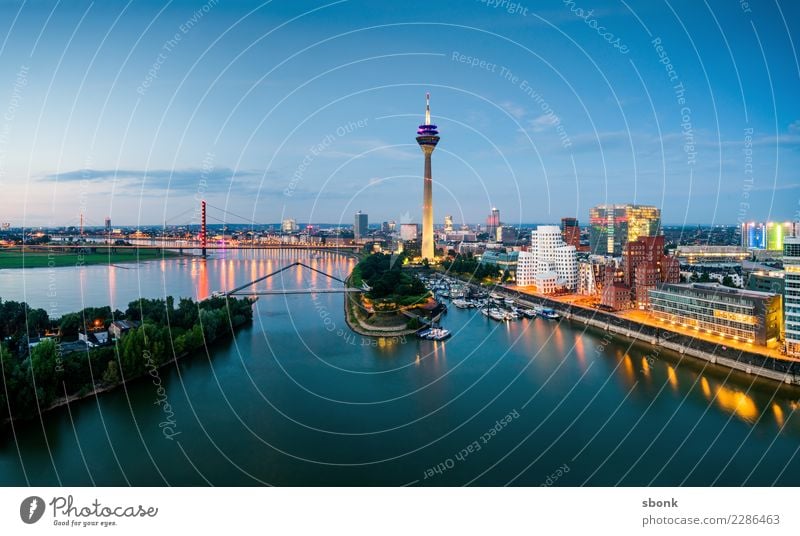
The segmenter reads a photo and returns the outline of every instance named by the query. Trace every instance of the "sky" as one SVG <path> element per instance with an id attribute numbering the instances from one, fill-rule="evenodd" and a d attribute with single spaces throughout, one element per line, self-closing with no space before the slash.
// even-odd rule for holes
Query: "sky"
<path id="1" fill-rule="evenodd" d="M 461 0 L 382 2 L 363 0 L 184 1 L 0 1 L 0 221 L 26 227 L 76 225 L 82 212 L 87 225 L 101 225 L 107 215 L 115 226 L 197 223 L 199 199 L 207 199 L 212 223 L 270 223 L 293 217 L 299 222 L 352 224 L 355 211 L 367 212 L 371 221 L 421 222 L 423 156 L 414 139 L 424 115 L 426 91 L 442 138 L 433 156 L 435 224 L 452 214 L 456 223 L 479 223 L 496 206 L 505 224 L 558 222 L 565 215 L 587 221 L 589 208 L 600 203 L 639 203 L 660 206 L 664 224 L 733 224 L 743 221 L 800 219 L 800 62 L 800 3 L 791 1 L 707 1 Z"/>

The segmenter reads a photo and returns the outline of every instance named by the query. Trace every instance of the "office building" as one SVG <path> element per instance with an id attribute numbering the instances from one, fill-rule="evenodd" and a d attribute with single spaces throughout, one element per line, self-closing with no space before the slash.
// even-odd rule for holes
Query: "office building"
<path id="1" fill-rule="evenodd" d="M 505 245 L 515 245 L 517 242 L 517 230 L 510 226 L 499 226 L 497 229 L 497 241 Z"/>
<path id="2" fill-rule="evenodd" d="M 686 285 L 674 284 L 665 284 L 658 288 L 650 291 L 650 305 L 653 316 L 660 320 L 702 332 L 748 342 L 758 345 L 772 347 L 777 345 L 780 335 L 782 320 L 782 300 L 780 294 L 728 288 L 717 283 L 695 283 Z"/>
<path id="3" fill-rule="evenodd" d="M 741 224 L 741 247 L 747 249 L 765 249 L 766 247 L 765 227 L 763 223 L 757 222 L 746 222 Z"/>
<path id="4" fill-rule="evenodd" d="M 750 258 L 751 254 L 745 247 L 733 246 L 697 245 L 689 246 L 681 245 L 676 248 L 671 255 L 689 264 L 702 263 L 739 262 Z"/>
<path id="5" fill-rule="evenodd" d="M 636 307 L 643 308 L 647 306 L 649 297 L 648 291 L 655 288 L 662 283 L 678 283 L 680 279 L 680 266 L 677 258 L 664 255 L 664 236 L 640 236 L 636 240 L 627 242 L 623 254 L 623 262 L 624 282 L 631 290 L 631 297 Z"/>
<path id="6" fill-rule="evenodd" d="M 594 254 L 620 256 L 626 243 L 635 240 L 640 236 L 655 236 L 661 234 L 661 210 L 654 206 L 625 204 L 627 205 L 599 205 L 590 209 L 590 251 Z"/>
<path id="7" fill-rule="evenodd" d="M 517 273 L 516 282 L 518 286 L 535 286 L 537 291 L 541 293 L 549 293 L 559 290 L 576 291 L 578 286 L 578 268 L 576 250 L 574 246 L 565 244 L 561 237 L 560 227 L 555 226 L 538 226 L 531 234 L 531 242 L 529 250 L 524 257 L 526 262 L 532 262 L 534 268 Z"/>
<path id="8" fill-rule="evenodd" d="M 791 222 L 766 222 L 766 249 L 770 251 L 783 251 L 784 241 L 786 237 L 792 236 L 793 227 Z"/>
<path id="9" fill-rule="evenodd" d="M 783 249 L 784 280 L 785 316 L 784 332 L 787 354 L 794 357 L 800 357 L 800 237 L 789 237 L 784 240 Z"/>
<path id="10" fill-rule="evenodd" d="M 574 246 L 576 249 L 580 250 L 580 226 L 577 218 L 566 217 L 561 219 L 561 229 L 562 239 L 565 244 Z"/>
<path id="11" fill-rule="evenodd" d="M 490 240 L 494 240 L 496 238 L 497 228 L 501 225 L 500 220 L 500 211 L 496 208 L 492 208 L 491 213 L 487 218 L 486 222 L 487 232 L 490 238 Z"/>
<path id="12" fill-rule="evenodd" d="M 431 123 L 430 106 L 430 95 L 426 93 L 426 100 L 425 123 L 418 127 L 416 140 L 424 155 L 423 198 L 422 234 L 421 257 L 430 261 L 434 260 L 435 254 L 433 231 L 432 173 L 431 162 L 432 154 L 440 139 L 438 135 L 437 126 Z"/>
<path id="13" fill-rule="evenodd" d="M 507 270 L 511 278 L 514 279 L 517 277 L 517 270 L 519 257 L 523 252 L 514 251 L 510 252 L 491 250 L 487 250 L 481 255 L 480 264 L 485 265 L 493 265 L 498 267 L 498 274 Z"/>
<path id="14" fill-rule="evenodd" d="M 359 211 L 355 214 L 354 223 L 354 239 L 358 240 L 364 238 L 368 235 L 368 215 Z"/>
<path id="15" fill-rule="evenodd" d="M 797 236 L 797 224 L 793 222 L 771 222 L 748 222 L 742 223 L 740 227 L 742 248 L 775 251 L 783 251 L 784 238 Z"/>

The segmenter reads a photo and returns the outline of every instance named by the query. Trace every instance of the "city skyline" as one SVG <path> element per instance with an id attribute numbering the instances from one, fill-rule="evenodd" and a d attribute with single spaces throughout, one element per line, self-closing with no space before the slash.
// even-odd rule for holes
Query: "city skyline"
<path id="1" fill-rule="evenodd" d="M 757 12 L 696 10 L 684 1 L 672 7 L 604 5 L 594 12 L 607 28 L 625 28 L 625 52 L 603 40 L 568 5 L 553 1 L 514 15 L 478 1 L 454 12 L 449 5 L 409 5 L 406 14 L 391 14 L 364 9 L 365 2 L 280 4 L 263 11 L 256 3 L 247 18 L 224 4 L 100 6 L 86 2 L 70 8 L 46 2 L 20 12 L 11 2 L 0 7 L 8 38 L 0 47 L 0 71 L 9 82 L 0 96 L 0 180 L 9 197 L 19 200 L 3 216 L 15 226 L 76 225 L 83 210 L 88 224 L 101 225 L 107 215 L 118 225 L 155 225 L 193 207 L 198 195 L 258 222 L 277 222 L 286 217 L 333 224 L 349 222 L 359 205 L 379 220 L 422 221 L 419 199 L 405 194 L 419 177 L 418 150 L 406 135 L 408 123 L 418 119 L 418 95 L 429 88 L 437 94 L 437 122 L 448 129 L 448 147 L 437 154 L 436 209 L 458 221 L 480 222 L 493 206 L 501 207 L 508 223 L 557 222 L 564 216 L 586 220 L 589 208 L 600 203 L 653 204 L 661 209 L 666 224 L 736 224 L 745 220 L 796 220 L 800 106 L 792 96 L 790 79 L 798 74 L 797 58 L 786 52 L 786 33 L 770 30 L 796 26 L 798 6 L 765 7 Z M 725 29 L 725 33 L 692 31 L 701 23 Z M 298 52 L 279 54 L 273 45 L 279 41 Z M 689 39 L 669 17 L 680 19 L 693 36 Z M 422 38 L 436 31 L 435 42 Z"/>

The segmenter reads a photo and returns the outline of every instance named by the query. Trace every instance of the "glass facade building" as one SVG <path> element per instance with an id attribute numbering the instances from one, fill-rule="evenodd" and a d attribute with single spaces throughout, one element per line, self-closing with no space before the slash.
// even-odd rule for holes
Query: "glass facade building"
<path id="1" fill-rule="evenodd" d="M 590 251 L 594 254 L 620 256 L 626 243 L 637 239 L 641 236 L 656 236 L 661 234 L 661 213 L 658 207 L 646 205 L 599 205 L 590 209 Z"/>
<path id="2" fill-rule="evenodd" d="M 649 291 L 651 312 L 655 318 L 699 331 L 765 346 L 776 346 L 779 341 L 783 317 L 782 308 L 782 298 L 779 294 L 729 288 L 716 283 L 696 283 L 687 285 L 675 284 L 665 284 L 656 289 Z"/>

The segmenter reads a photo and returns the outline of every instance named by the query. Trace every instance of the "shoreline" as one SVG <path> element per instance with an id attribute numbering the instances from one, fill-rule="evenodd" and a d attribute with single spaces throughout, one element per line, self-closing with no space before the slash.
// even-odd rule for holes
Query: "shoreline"
<path id="1" fill-rule="evenodd" d="M 681 356 L 687 355 L 693 358 L 752 375 L 790 385 L 800 386 L 800 362 L 796 361 L 779 359 L 752 351 L 730 348 L 725 350 L 730 356 L 701 347 L 715 345 L 708 341 L 655 327 L 636 320 L 589 308 L 552 299 L 545 296 L 508 288 L 501 285 L 495 285 L 491 290 L 530 305 L 539 305 L 551 308 L 559 312 L 565 320 L 577 322 L 606 332 L 610 332 L 638 342 L 646 343 L 657 349 L 662 348 L 675 352 Z M 459 276 L 452 276 L 475 288 L 480 286 Z"/>
<path id="2" fill-rule="evenodd" d="M 36 415 L 29 418 L 4 419 L 0 424 L 0 429 L 9 426 L 13 427 L 14 423 L 25 423 L 35 421 L 37 417 L 41 418 L 42 415 L 62 407 L 68 406 L 72 403 L 88 399 L 117 389 L 131 383 L 141 380 L 147 376 L 151 375 L 150 368 L 141 374 L 133 377 L 127 378 L 113 385 L 108 385 L 96 386 L 90 391 L 82 395 L 78 394 L 69 395 L 58 399 L 46 408 L 41 408 Z M 160 370 L 170 366 L 177 365 L 179 361 L 191 356 L 193 352 L 189 351 L 184 351 L 183 353 L 174 356 L 170 360 L 153 367 L 152 370 Z M 234 337 L 235 333 L 246 324 L 242 324 L 239 326 L 233 327 L 229 335 L 223 338 L 217 339 L 212 342 L 212 346 L 218 343 L 226 341 Z M 204 347 L 208 350 L 208 345 Z M 248 323 L 252 324 L 252 320 Z"/>
<path id="3" fill-rule="evenodd" d="M 419 329 L 402 328 L 404 329 L 388 328 L 381 328 L 366 326 L 356 314 L 351 311 L 351 305 L 357 306 L 351 303 L 351 298 L 349 293 L 345 293 L 344 300 L 344 312 L 345 322 L 350 330 L 357 334 L 365 337 L 378 338 L 399 338 L 415 334 Z M 350 276 L 345 281 L 345 285 L 349 286 Z M 355 324 L 351 317 L 354 313 L 355 317 Z"/>

